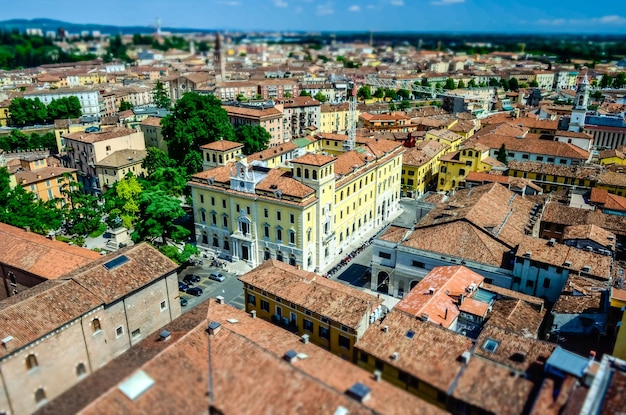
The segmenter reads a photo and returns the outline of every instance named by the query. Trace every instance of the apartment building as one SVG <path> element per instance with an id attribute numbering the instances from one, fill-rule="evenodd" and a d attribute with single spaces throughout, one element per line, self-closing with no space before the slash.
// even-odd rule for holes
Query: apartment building
<path id="1" fill-rule="evenodd" d="M 223 104 L 222 107 L 226 111 L 230 121 L 234 128 L 244 125 L 261 126 L 269 133 L 271 137 L 268 146 L 271 147 L 276 146 L 284 142 L 284 132 L 286 128 L 283 121 L 283 109 L 281 105 L 275 105 L 271 102 L 253 103 L 241 103 L 234 101 Z"/>
<path id="2" fill-rule="evenodd" d="M 81 105 L 82 116 L 99 116 L 103 113 L 104 107 L 101 101 L 99 91 L 85 88 L 77 88 L 62 88 L 46 90 L 41 90 L 24 94 L 24 98 L 34 99 L 39 98 L 46 106 L 51 103 L 53 99 L 67 98 L 72 96 L 77 97 Z"/>
<path id="3" fill-rule="evenodd" d="M 258 93 L 264 100 L 275 99 L 284 99 L 298 97 L 300 93 L 300 86 L 296 79 L 287 78 L 289 79 L 265 79 L 258 82 Z"/>
<path id="4" fill-rule="evenodd" d="M 415 146 L 407 149 L 403 156 L 402 175 L 401 182 L 403 195 L 406 197 L 417 197 L 424 194 L 435 182 L 440 169 L 440 158 L 451 148 L 446 144 L 433 140 L 422 140 L 416 142 Z"/>
<path id="5" fill-rule="evenodd" d="M 104 192 L 105 192 L 115 183 L 125 178 L 128 173 L 132 173 L 133 175 L 142 177 L 146 175 L 147 171 L 142 165 L 147 154 L 147 150 L 141 150 L 125 149 L 116 151 L 97 162 L 95 166 L 96 170 L 96 174 Z"/>
<path id="6" fill-rule="evenodd" d="M 67 153 L 65 160 L 66 167 L 78 170 L 78 180 L 83 186 L 85 192 L 93 194 L 103 193 L 102 185 L 96 167 L 102 160 L 118 151 L 125 150 L 137 151 L 145 150 L 145 144 L 143 132 L 121 127 L 116 127 L 103 131 L 87 133 L 83 132 L 78 132 L 62 134 L 62 138 L 65 142 Z"/>
<path id="7" fill-rule="evenodd" d="M 155 147 L 159 149 L 167 154 L 168 150 L 167 144 L 162 135 L 161 117 L 154 117 L 150 116 L 145 119 L 139 123 L 139 127 L 143 134 L 144 135 L 145 145 L 146 148 L 151 147 Z"/>
<path id="8" fill-rule="evenodd" d="M 106 364 L 161 327 L 179 316 L 181 312 L 178 296 L 176 264 L 148 245 L 143 243 L 93 261 L 90 265 L 71 271 L 55 281 L 47 281 L 32 289 L 23 291 L 10 300 L 4 300 L 3 311 L 6 318 L 2 324 L 3 347 L 0 353 L 4 379 L 0 385 L 0 410 L 14 414 L 32 413 Z M 60 264 L 59 260 L 52 259 L 51 264 Z"/>
<path id="9" fill-rule="evenodd" d="M 359 126 L 366 129 L 374 131 L 399 132 L 408 132 L 415 131 L 415 127 L 411 123 L 411 118 L 401 113 L 397 113 L 373 114 L 364 112 L 359 115 Z"/>
<path id="10" fill-rule="evenodd" d="M 307 129 L 311 127 L 319 128 L 321 117 L 321 103 L 313 98 L 306 96 L 291 98 L 276 101 L 283 106 L 283 129 L 284 141 L 289 141 L 306 135 Z"/>
<path id="11" fill-rule="evenodd" d="M 230 81 L 228 82 L 218 82 L 215 86 L 215 96 L 222 101 L 233 101 L 238 99 L 239 96 L 249 100 L 255 99 L 258 94 L 258 86 L 257 82 L 251 81 Z"/>
<path id="12" fill-rule="evenodd" d="M 360 338 L 370 324 L 383 316 L 382 299 L 312 273 L 278 261 L 270 259 L 238 279 L 244 283 L 244 293 L 247 313 L 254 311 L 258 317 L 271 322 L 301 336 L 306 335 L 311 342 L 349 361 L 355 361 L 353 346 Z"/>
<path id="13" fill-rule="evenodd" d="M 507 166 L 503 163 L 489 156 L 489 148 L 479 143 L 469 143 L 461 146 L 463 149 L 448 153 L 439 158 L 439 171 L 437 187 L 437 191 L 446 191 L 455 190 L 459 185 L 464 184 L 466 178 L 470 172 L 487 172 L 493 170 L 505 171 Z"/>
<path id="14" fill-rule="evenodd" d="M 309 142 L 309 147 L 293 147 L 288 151 L 279 151 L 282 146 L 266 150 L 261 163 L 243 158 L 225 163 L 225 154 L 218 166 L 193 175 L 189 184 L 193 198 L 195 230 L 199 248 L 247 262 L 253 267 L 268 259 L 276 259 L 310 271 L 323 272 L 343 249 L 345 244 L 358 239 L 366 232 L 384 227 L 387 218 L 397 210 L 400 191 L 401 159 L 403 151 L 401 144 L 385 140 L 359 139 L 356 150 L 343 152 L 338 140 L 322 139 Z M 339 152 L 339 156 L 331 156 L 331 150 Z M 317 147 L 319 152 L 306 152 Z M 251 160 L 257 159 L 256 155 L 250 155 Z"/>
<path id="15" fill-rule="evenodd" d="M 23 187 L 25 190 L 35 194 L 37 200 L 48 201 L 58 199 L 60 204 L 64 204 L 68 201 L 62 190 L 70 190 L 70 183 L 77 181 L 76 170 L 58 166 L 48 166 L 48 157 L 40 156 L 34 156 L 20 160 L 20 166 L 14 174 L 16 183 Z"/>
<path id="16" fill-rule="evenodd" d="M 349 115 L 348 111 L 349 107 L 349 103 L 343 103 L 341 104 L 322 104 L 320 108 L 320 116 L 319 131 L 322 133 L 343 133 L 348 130 L 349 122 Z M 358 119 L 359 113 L 360 113 L 358 109 L 356 115 Z"/>

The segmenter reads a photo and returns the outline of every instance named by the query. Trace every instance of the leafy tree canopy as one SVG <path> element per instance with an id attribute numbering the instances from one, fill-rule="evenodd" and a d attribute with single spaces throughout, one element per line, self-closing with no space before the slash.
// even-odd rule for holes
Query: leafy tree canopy
<path id="1" fill-rule="evenodd" d="M 326 102 L 327 100 L 326 96 L 320 92 L 318 92 L 313 98 L 321 102 L 322 103 Z"/>
<path id="2" fill-rule="evenodd" d="M 159 79 L 156 83 L 152 92 L 153 96 L 154 103 L 160 108 L 169 109 L 171 106 L 171 101 L 163 83 Z"/>
<path id="3" fill-rule="evenodd" d="M 75 96 L 71 96 L 69 97 L 64 97 L 57 99 L 53 99 L 47 107 L 48 117 L 51 121 L 59 119 L 78 118 L 82 115 L 81 105 L 79 99 Z"/>
<path id="4" fill-rule="evenodd" d="M 262 127 L 245 124 L 238 127 L 235 132 L 236 141 L 244 145 L 243 153 L 247 155 L 266 149 L 272 136 Z"/>
<path id="5" fill-rule="evenodd" d="M 234 131 L 230 123 L 226 111 L 220 106 L 221 102 L 213 96 L 200 95 L 193 92 L 184 94 L 181 99 L 177 101 L 172 113 L 162 120 L 163 134 L 164 138 L 167 143 L 170 157 L 180 165 L 184 165 L 185 159 L 190 152 L 195 152 L 202 145 L 222 139 L 234 141 Z"/>
<path id="6" fill-rule="evenodd" d="M 134 105 L 128 101 L 122 100 L 120 104 L 119 110 L 120 112 L 133 109 L 134 107 Z"/>

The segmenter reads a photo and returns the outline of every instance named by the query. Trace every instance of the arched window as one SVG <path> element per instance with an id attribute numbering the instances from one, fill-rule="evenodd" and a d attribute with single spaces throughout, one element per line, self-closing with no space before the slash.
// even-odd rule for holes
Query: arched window
<path id="1" fill-rule="evenodd" d="M 317 180 L 318 176 L 317 178 L 318 175 L 316 170 L 312 170 L 312 178 L 315 180 Z"/>
<path id="2" fill-rule="evenodd" d="M 295 231 L 289 231 L 289 243 L 291 244 L 295 244 L 296 242 L 296 235 Z"/>
<path id="3" fill-rule="evenodd" d="M 296 175 L 297 177 L 301 177 L 302 174 L 301 169 L 299 166 L 296 170 Z"/>
<path id="4" fill-rule="evenodd" d="M 264 252 L 264 260 L 269 260 L 271 256 L 269 248 L 266 248 Z"/>
<path id="5" fill-rule="evenodd" d="M 99 319 L 95 318 L 97 319 L 92 320 L 91 324 L 92 332 L 95 333 L 101 330 L 101 325 Z"/>
<path id="6" fill-rule="evenodd" d="M 212 224 L 215 225 L 216 225 L 217 221 L 217 218 L 216 213 L 212 213 L 211 216 L 212 220 Z"/>
<path id="7" fill-rule="evenodd" d="M 277 260 L 282 262 L 283 260 L 283 255 L 281 251 L 278 251 L 276 255 L 276 258 Z"/>
<path id="8" fill-rule="evenodd" d="M 26 366 L 28 370 L 34 369 L 34 368 L 38 367 L 38 362 L 36 356 L 33 354 L 29 354 L 27 358 L 26 359 Z"/>
<path id="9" fill-rule="evenodd" d="M 45 392 L 43 388 L 39 388 L 35 393 L 35 400 L 38 405 L 43 403 L 46 402 L 46 396 Z"/>
<path id="10" fill-rule="evenodd" d="M 85 363 L 79 363 L 76 368 L 76 373 L 79 378 L 86 375 L 86 368 L 84 364 Z"/>
<path id="11" fill-rule="evenodd" d="M 289 260 L 289 264 L 292 266 L 296 266 L 296 259 L 295 255 L 291 254 Z"/>
<path id="12" fill-rule="evenodd" d="M 224 227 L 228 227 L 228 218 L 227 216 L 223 216 L 223 225 Z"/>
<path id="13" fill-rule="evenodd" d="M 224 250 L 230 250 L 230 247 L 228 238 L 224 238 L 223 247 Z"/>
<path id="14" fill-rule="evenodd" d="M 305 179 L 309 179 L 309 169 L 304 169 L 304 175 Z"/>

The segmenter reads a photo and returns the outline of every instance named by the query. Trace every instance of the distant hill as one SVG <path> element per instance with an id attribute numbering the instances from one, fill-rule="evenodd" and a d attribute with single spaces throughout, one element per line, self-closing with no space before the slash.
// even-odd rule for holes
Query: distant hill
<path id="1" fill-rule="evenodd" d="M 41 29 L 44 34 L 48 31 L 56 31 L 61 27 L 71 34 L 79 34 L 84 31 L 99 31 L 104 34 L 109 34 L 113 35 L 120 34 L 133 34 L 137 33 L 144 34 L 155 32 L 155 27 L 141 26 L 118 26 L 112 25 L 90 24 L 87 23 L 83 24 L 71 23 L 57 20 L 41 18 L 33 19 L 15 19 L 0 21 L 0 30 L 11 30 L 16 29 L 23 32 L 30 28 Z M 162 28 L 162 30 L 174 33 L 205 32 L 211 32 L 214 30 L 200 29 L 178 28 Z"/>

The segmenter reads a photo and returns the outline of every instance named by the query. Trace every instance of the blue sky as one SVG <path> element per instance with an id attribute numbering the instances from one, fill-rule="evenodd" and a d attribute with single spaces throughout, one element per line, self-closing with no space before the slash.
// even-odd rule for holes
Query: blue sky
<path id="1" fill-rule="evenodd" d="M 96 23 L 121 25 L 150 25 L 160 16 L 163 27 L 181 27 L 215 29 L 335 31 L 460 31 L 505 32 L 626 33 L 626 0 L 602 0 L 597 3 L 580 0 L 371 0 L 107 0 L 98 4 L 82 0 L 2 0 L 0 19 L 44 17 L 78 23 Z"/>

